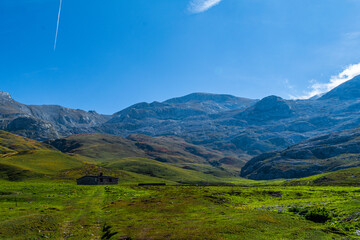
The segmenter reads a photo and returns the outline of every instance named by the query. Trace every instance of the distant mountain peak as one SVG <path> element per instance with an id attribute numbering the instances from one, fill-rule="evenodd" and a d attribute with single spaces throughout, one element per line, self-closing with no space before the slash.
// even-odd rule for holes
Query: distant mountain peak
<path id="1" fill-rule="evenodd" d="M 319 100 L 335 99 L 338 100 L 352 100 L 359 99 L 360 97 L 360 74 L 352 79 L 340 85 L 319 98 Z"/>
<path id="2" fill-rule="evenodd" d="M 194 102 L 198 102 L 211 101 L 221 103 L 232 101 L 254 101 L 249 99 L 236 97 L 236 96 L 226 94 L 222 94 L 204 93 L 199 92 L 197 93 L 193 93 L 186 95 L 182 97 L 173 98 L 166 101 L 163 103 L 181 103 Z"/>
<path id="3" fill-rule="evenodd" d="M 0 91 L 0 98 L 2 99 L 11 100 L 12 99 L 10 94 L 6 92 Z"/>
<path id="4" fill-rule="evenodd" d="M 261 99 L 261 100 L 255 104 L 254 109 L 254 110 L 259 112 L 276 111 L 282 111 L 290 112 L 290 108 L 284 99 L 280 97 L 273 95 Z"/>
<path id="5" fill-rule="evenodd" d="M 236 117 L 241 119 L 241 118 L 254 120 L 258 121 L 277 120 L 283 118 L 287 118 L 291 116 L 293 112 L 292 110 L 286 101 L 280 97 L 272 95 L 264 98 L 259 101 L 253 106 L 250 107 L 244 111 L 238 114 Z"/>

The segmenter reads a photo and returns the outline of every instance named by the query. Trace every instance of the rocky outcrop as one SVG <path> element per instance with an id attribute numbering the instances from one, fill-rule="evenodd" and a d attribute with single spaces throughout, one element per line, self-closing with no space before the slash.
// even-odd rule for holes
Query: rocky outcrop
<path id="1" fill-rule="evenodd" d="M 12 99 L 9 93 L 4 92 L 0 92 L 0 129 L 4 130 L 26 137 L 42 141 L 42 140 L 58 138 L 62 136 L 67 136 L 73 134 L 95 132 L 93 128 L 109 120 L 110 116 L 102 115 L 92 111 L 86 112 L 86 111 L 70 109 L 61 106 L 51 105 L 26 105 L 18 102 Z"/>
<path id="2" fill-rule="evenodd" d="M 45 140 L 51 138 L 58 138 L 59 136 L 57 132 L 51 123 L 43 121 L 38 119 L 27 117 L 18 117 L 10 122 L 6 127 L 6 131 L 14 133 L 21 136 L 40 140 Z"/>
<path id="3" fill-rule="evenodd" d="M 6 92 L 0 91 L 0 101 L 3 102 L 7 101 L 11 101 L 12 99 L 10 94 Z"/>

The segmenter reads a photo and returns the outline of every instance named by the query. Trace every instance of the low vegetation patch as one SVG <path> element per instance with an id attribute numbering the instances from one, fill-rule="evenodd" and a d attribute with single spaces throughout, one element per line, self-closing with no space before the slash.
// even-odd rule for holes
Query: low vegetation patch
<path id="1" fill-rule="evenodd" d="M 360 239 L 356 232 L 360 229 L 359 221 L 360 188 L 353 187 L 259 186 L 153 186 L 141 187 L 133 185 L 101 186 L 78 186 L 73 183 L 36 181 L 20 182 L 0 181 L 0 239 L 108 239 L 112 240 L 123 239 L 252 239 L 345 239 Z"/>
<path id="2" fill-rule="evenodd" d="M 321 208 L 317 207 L 304 208 L 298 207 L 291 207 L 288 212 L 292 212 L 300 215 L 304 217 L 308 220 L 318 223 L 324 223 L 332 219 L 332 215 L 331 214 L 326 208 L 322 207 Z"/>

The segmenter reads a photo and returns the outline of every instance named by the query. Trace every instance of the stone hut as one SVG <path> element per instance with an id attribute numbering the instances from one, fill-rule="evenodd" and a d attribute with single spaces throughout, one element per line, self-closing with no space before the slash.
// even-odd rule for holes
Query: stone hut
<path id="1" fill-rule="evenodd" d="M 78 179 L 77 180 L 77 185 L 114 185 L 118 184 L 118 179 L 117 177 L 105 176 L 101 173 L 98 176 L 94 175 L 90 175 L 84 176 Z"/>

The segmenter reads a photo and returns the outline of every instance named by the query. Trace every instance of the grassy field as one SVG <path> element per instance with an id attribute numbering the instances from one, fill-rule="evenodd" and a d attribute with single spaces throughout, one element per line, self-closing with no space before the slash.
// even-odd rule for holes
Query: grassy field
<path id="1" fill-rule="evenodd" d="M 195 162 L 164 162 L 142 157 L 123 157 L 120 152 L 102 153 L 96 158 L 77 153 L 63 153 L 48 145 L 0 131 L 0 239 L 71 239 L 76 240 L 87 239 L 152 239 L 156 240 L 165 239 L 306 239 L 360 239 L 360 167 L 294 180 L 255 181 L 241 178 L 232 172 L 222 168 Z M 74 180 L 86 174 L 100 174 L 120 177 L 120 184 L 115 186 L 77 186 Z M 166 183 L 168 186 L 148 187 L 138 187 L 137 183 Z M 98 152 L 93 144 L 91 155 Z M 97 143 L 91 139 L 90 144 Z"/>
<path id="2" fill-rule="evenodd" d="M 180 186 L 144 187 L 119 185 L 115 186 L 78 186 L 71 182 L 36 180 L 24 182 L 0 181 L 0 239 L 144 239 L 360 239 L 355 232 L 360 229 L 360 187 L 284 186 Z"/>

